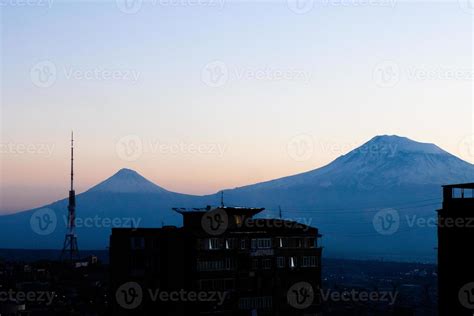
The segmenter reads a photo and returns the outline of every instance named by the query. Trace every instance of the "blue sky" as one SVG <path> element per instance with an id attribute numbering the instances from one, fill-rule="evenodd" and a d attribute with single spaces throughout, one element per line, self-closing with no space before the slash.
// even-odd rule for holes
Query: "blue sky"
<path id="1" fill-rule="evenodd" d="M 303 0 L 299 2 L 275 1 L 240 1 L 196 0 L 144 1 L 137 12 L 124 12 L 123 1 L 53 1 L 49 7 L 46 0 L 32 0 L 26 5 L 18 0 L 0 0 L 2 41 L 2 170 L 0 211 L 10 211 L 34 206 L 64 197 L 67 189 L 68 141 L 70 130 L 75 129 L 77 141 L 78 190 L 84 190 L 123 167 L 135 169 L 158 184 L 175 191 L 200 194 L 271 179 L 320 167 L 378 134 L 396 134 L 436 144 L 466 160 L 474 161 L 469 145 L 472 140 L 472 11 L 463 0 L 446 2 L 425 1 L 421 2 L 374 0 L 370 3 L 362 0 Z M 311 153 L 290 152 L 294 140 L 309 142 Z M 37 76 L 45 70 L 55 74 L 44 82 Z M 138 154 L 125 147 L 136 142 L 140 145 Z"/>

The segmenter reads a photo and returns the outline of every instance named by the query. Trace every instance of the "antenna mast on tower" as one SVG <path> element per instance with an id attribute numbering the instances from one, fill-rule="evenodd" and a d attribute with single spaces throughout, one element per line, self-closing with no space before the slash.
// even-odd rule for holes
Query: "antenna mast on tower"
<path id="1" fill-rule="evenodd" d="M 71 132 L 71 158 L 70 181 L 70 187 L 68 205 L 68 215 L 67 230 L 61 255 L 61 260 L 70 260 L 71 262 L 75 259 L 79 259 L 79 252 L 77 244 L 77 237 L 75 231 L 75 218 L 76 200 L 73 182 L 74 178 L 74 171 L 73 167 L 74 159 L 74 147 L 73 132 Z"/>

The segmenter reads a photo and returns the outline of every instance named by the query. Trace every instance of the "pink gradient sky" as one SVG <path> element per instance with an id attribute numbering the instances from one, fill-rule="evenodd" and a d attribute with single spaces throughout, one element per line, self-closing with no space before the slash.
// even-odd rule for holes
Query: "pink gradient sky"
<path id="1" fill-rule="evenodd" d="M 305 14 L 296 14 L 284 1 L 272 3 L 227 2 L 224 8 L 200 7 L 148 7 L 134 14 L 123 13 L 111 2 L 102 4 L 98 2 L 56 3 L 50 8 L 2 6 L 2 80 L 0 213 L 7 213 L 39 206 L 66 197 L 68 188 L 70 130 L 75 129 L 77 191 L 82 192 L 124 167 L 133 169 L 168 190 L 196 194 L 210 194 L 222 189 L 268 180 L 320 167 L 379 134 L 395 134 L 426 142 L 431 142 L 473 163 L 472 136 L 472 15 L 457 3 L 421 3 L 397 2 L 397 6 L 330 6 L 320 4 Z M 39 86 L 33 69 L 46 60 L 56 68 L 55 81 L 47 87 Z M 311 139 L 312 154 L 295 158 L 291 143 L 299 139 Z M 214 64 L 227 72 L 227 78 L 214 87 L 206 76 Z M 133 145 L 133 140 L 142 146 L 135 157 L 127 156 L 123 144 Z M 382 82 L 378 72 L 388 68 L 396 71 L 388 82 Z M 106 74 L 111 71 L 119 74 L 114 79 Z M 459 74 L 454 78 L 448 76 L 453 71 Z M 181 146 L 176 153 L 173 146 Z"/>

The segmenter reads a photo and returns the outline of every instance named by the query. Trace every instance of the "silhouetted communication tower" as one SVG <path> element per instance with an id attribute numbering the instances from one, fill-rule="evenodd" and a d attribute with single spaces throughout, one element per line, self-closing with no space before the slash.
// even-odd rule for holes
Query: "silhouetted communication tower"
<path id="1" fill-rule="evenodd" d="M 76 200 L 73 182 L 74 173 L 73 168 L 73 164 L 74 160 L 73 156 L 74 152 L 74 144 L 73 135 L 71 132 L 71 161 L 70 186 L 68 208 L 68 215 L 67 230 L 61 255 L 61 260 L 68 260 L 72 261 L 75 259 L 79 259 L 79 252 L 77 244 L 77 237 L 75 233 L 75 218 Z"/>

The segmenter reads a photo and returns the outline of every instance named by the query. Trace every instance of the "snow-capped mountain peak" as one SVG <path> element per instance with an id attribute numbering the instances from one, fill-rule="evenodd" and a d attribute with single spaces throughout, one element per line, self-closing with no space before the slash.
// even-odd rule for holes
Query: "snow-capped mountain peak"
<path id="1" fill-rule="evenodd" d="M 145 178 L 135 171 L 127 168 L 123 168 L 109 178 L 90 189 L 88 192 L 104 192 L 127 193 L 135 193 L 140 192 L 145 193 L 168 192 L 164 189 L 153 183 Z"/>

